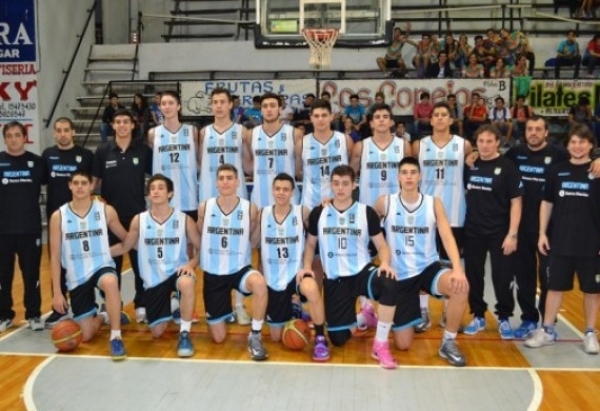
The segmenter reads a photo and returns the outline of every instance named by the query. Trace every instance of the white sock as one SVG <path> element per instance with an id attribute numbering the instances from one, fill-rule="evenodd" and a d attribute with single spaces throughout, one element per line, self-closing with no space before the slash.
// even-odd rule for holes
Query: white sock
<path id="1" fill-rule="evenodd" d="M 180 328 L 180 332 L 184 332 L 185 331 L 189 332 L 191 330 L 191 326 L 192 322 L 190 321 L 186 321 L 182 319 L 181 318 Z"/>
<path id="2" fill-rule="evenodd" d="M 262 329 L 262 325 L 263 327 L 264 320 L 255 320 L 253 317 L 252 319 L 251 326 L 251 330 L 256 332 L 260 332 Z"/>
<path id="3" fill-rule="evenodd" d="M 429 307 L 428 303 L 429 301 L 429 295 L 425 294 L 420 294 L 419 298 L 420 302 L 420 308 L 424 308 L 428 309 Z"/>
<path id="4" fill-rule="evenodd" d="M 356 319 L 357 317 L 357 324 L 358 328 L 363 328 L 367 326 L 367 322 L 365 317 L 362 313 L 358 313 Z"/>
<path id="5" fill-rule="evenodd" d="M 122 338 L 121 334 L 121 330 L 111 330 L 110 335 L 110 340 L 116 339 L 120 339 Z"/>
<path id="6" fill-rule="evenodd" d="M 453 333 L 446 330 L 444 330 L 443 336 L 443 340 L 453 340 L 456 338 L 457 334 L 458 333 L 454 332 Z"/>
<path id="7" fill-rule="evenodd" d="M 392 324 L 390 323 L 384 323 L 380 321 L 379 321 L 377 325 L 375 340 L 379 342 L 387 342 L 388 340 L 389 333 L 391 329 Z"/>
<path id="8" fill-rule="evenodd" d="M 364 296 L 359 296 L 359 302 L 361 309 L 370 304 L 368 299 Z"/>
<path id="9" fill-rule="evenodd" d="M 235 299 L 235 307 L 238 308 L 242 307 L 243 309 L 243 301 L 244 295 L 238 291 L 234 291 Z"/>

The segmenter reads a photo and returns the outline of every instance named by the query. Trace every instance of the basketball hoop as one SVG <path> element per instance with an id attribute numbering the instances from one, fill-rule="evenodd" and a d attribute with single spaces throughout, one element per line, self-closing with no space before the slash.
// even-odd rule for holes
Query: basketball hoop
<path id="1" fill-rule="evenodd" d="M 332 28 L 304 28 L 302 32 L 310 48 L 311 55 L 309 61 L 310 66 L 316 69 L 328 68 L 331 64 L 331 55 L 332 49 L 339 35 L 339 30 Z"/>

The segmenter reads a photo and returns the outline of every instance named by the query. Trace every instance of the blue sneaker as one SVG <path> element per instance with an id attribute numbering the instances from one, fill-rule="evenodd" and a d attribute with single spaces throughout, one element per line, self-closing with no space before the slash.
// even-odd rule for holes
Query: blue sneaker
<path id="1" fill-rule="evenodd" d="M 120 324 L 123 325 L 127 325 L 131 323 L 131 319 L 127 313 L 123 311 L 121 311 L 120 316 Z"/>
<path id="2" fill-rule="evenodd" d="M 328 347 L 326 340 L 324 336 L 316 336 L 315 341 L 313 352 L 313 360 L 317 362 L 324 362 L 330 359 Z"/>
<path id="3" fill-rule="evenodd" d="M 514 337 L 518 339 L 524 339 L 528 338 L 531 334 L 531 333 L 537 329 L 537 323 L 532 321 L 523 321 L 520 326 L 516 329 L 514 331 Z"/>
<path id="4" fill-rule="evenodd" d="M 188 331 L 183 331 L 179 334 L 178 357 L 190 357 L 194 355 L 194 348 Z"/>
<path id="5" fill-rule="evenodd" d="M 113 360 L 114 361 L 118 361 L 122 360 L 126 358 L 126 354 L 122 339 L 118 338 L 117 338 L 110 340 L 110 346 L 111 356 Z"/>
<path id="6" fill-rule="evenodd" d="M 511 340 L 515 338 L 515 336 L 512 328 L 509 321 L 507 320 L 500 320 L 499 323 L 499 328 L 498 328 L 500 335 L 503 340 Z"/>
<path id="7" fill-rule="evenodd" d="M 485 318 L 479 317 L 474 317 L 472 321 L 464 328 L 464 334 L 469 335 L 473 335 L 482 330 L 484 330 L 486 325 Z"/>

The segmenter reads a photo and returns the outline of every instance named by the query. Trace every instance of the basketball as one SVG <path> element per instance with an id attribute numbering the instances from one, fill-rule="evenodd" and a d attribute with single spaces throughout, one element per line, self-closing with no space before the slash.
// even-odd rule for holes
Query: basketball
<path id="1" fill-rule="evenodd" d="M 61 352 L 69 352 L 75 350 L 82 341 L 82 332 L 79 325 L 74 320 L 65 320 L 57 323 L 52 330 L 52 341 L 56 348 Z"/>
<path id="2" fill-rule="evenodd" d="M 283 345 L 287 348 L 291 350 L 302 350 L 307 344 L 310 339 L 311 333 L 310 329 L 304 321 L 299 319 L 295 319 L 290 321 L 285 324 L 283 332 L 282 339 Z"/>

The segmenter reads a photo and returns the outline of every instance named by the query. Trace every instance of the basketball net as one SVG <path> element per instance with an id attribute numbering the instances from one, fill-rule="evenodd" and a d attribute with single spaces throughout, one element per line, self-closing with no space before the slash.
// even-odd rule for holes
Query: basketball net
<path id="1" fill-rule="evenodd" d="M 315 69 L 327 68 L 331 66 L 331 55 L 332 49 L 338 37 L 339 33 L 339 29 L 321 29 L 323 28 L 316 29 L 310 28 L 312 29 L 303 29 L 303 34 L 310 48 L 310 54 L 309 65 Z"/>

